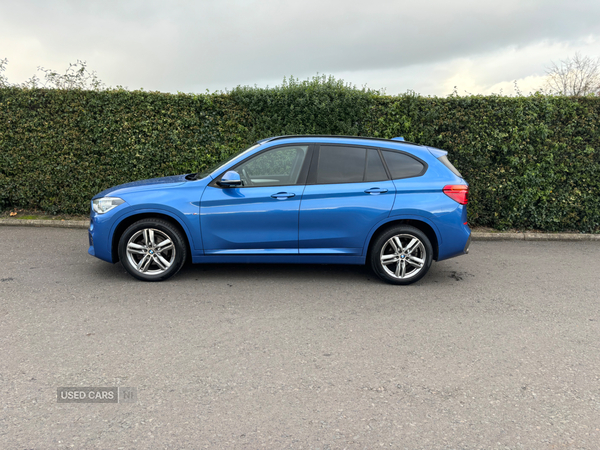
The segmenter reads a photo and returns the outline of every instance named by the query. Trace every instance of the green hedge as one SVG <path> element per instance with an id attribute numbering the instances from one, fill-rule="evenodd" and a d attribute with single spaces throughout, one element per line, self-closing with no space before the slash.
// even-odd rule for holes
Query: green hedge
<path id="1" fill-rule="evenodd" d="M 449 158 L 471 184 L 470 224 L 498 228 L 539 229 L 549 231 L 573 230 L 600 232 L 600 98 L 471 96 L 465 97 L 432 98 L 407 94 L 393 97 L 350 86 L 331 78 L 315 78 L 301 83 L 293 79 L 279 87 L 267 89 L 242 87 L 226 93 L 194 95 L 117 90 L 101 91 L 0 88 L 0 209 L 19 207 L 55 213 L 88 213 L 90 197 L 108 187 L 133 180 L 198 171 L 263 137 L 286 134 L 336 134 L 386 137 L 403 136 L 408 140 L 449 150 Z"/>

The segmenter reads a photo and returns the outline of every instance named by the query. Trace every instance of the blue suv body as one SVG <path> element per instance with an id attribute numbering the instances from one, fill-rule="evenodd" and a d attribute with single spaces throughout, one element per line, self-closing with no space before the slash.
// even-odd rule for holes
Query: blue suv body
<path id="1" fill-rule="evenodd" d="M 445 156 L 448 152 L 395 139 L 330 136 L 281 136 L 263 140 L 213 169 L 203 173 L 167 177 L 133 182 L 108 189 L 93 197 L 89 235 L 91 255 L 112 263 L 120 260 L 129 273 L 142 280 L 159 281 L 174 275 L 189 257 L 195 263 L 306 263 L 369 264 L 383 280 L 396 284 L 409 284 L 423 277 L 433 262 L 468 253 L 470 238 L 466 206 L 469 186 Z"/>

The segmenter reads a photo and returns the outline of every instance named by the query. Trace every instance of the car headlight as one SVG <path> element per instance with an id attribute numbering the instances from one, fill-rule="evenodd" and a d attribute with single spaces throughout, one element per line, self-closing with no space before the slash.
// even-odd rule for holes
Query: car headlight
<path id="1" fill-rule="evenodd" d="M 103 214 L 122 204 L 125 201 L 120 198 L 114 197 L 105 197 L 97 199 L 92 201 L 94 211 L 99 214 Z"/>

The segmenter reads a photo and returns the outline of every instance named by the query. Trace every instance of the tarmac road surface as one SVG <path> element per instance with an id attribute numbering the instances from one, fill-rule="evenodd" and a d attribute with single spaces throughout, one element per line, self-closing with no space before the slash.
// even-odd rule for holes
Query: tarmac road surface
<path id="1" fill-rule="evenodd" d="M 213 265 L 185 267 L 175 278 L 163 283 L 143 283 L 132 278 L 121 268 L 87 256 L 87 231 L 53 228 L 0 227 L 0 449 L 258 448 L 370 449 L 375 448 L 445 449 L 600 449 L 600 241 L 584 242 L 474 241 L 469 255 L 433 264 L 429 274 L 415 285 L 400 288 L 379 282 L 365 267 L 308 265 Z M 57 403 L 59 387 L 133 387 L 138 392 L 135 403 Z"/>

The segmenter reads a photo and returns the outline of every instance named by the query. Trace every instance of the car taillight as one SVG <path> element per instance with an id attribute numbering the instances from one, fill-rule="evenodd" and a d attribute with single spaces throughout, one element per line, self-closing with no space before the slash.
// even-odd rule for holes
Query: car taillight
<path id="1" fill-rule="evenodd" d="M 465 205 L 468 203 L 468 193 L 469 189 L 467 185 L 448 185 L 443 188 L 443 192 L 448 196 L 460 204 Z"/>

